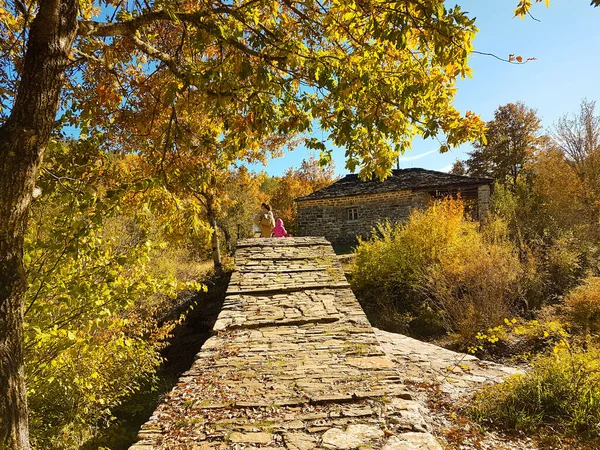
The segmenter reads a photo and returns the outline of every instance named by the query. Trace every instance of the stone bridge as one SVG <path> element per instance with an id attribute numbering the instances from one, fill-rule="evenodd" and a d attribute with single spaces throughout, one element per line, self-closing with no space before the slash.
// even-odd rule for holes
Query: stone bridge
<path id="1" fill-rule="evenodd" d="M 130 450 L 169 449 L 274 449 L 305 450 L 317 448 L 338 449 L 432 450 L 442 448 L 428 431 L 419 408 L 395 363 L 385 353 L 351 289 L 329 243 L 324 238 L 251 239 L 238 242 L 234 269 L 223 308 L 214 327 L 215 334 L 203 346 L 190 370 L 186 372 L 141 430 L 138 442 Z"/>

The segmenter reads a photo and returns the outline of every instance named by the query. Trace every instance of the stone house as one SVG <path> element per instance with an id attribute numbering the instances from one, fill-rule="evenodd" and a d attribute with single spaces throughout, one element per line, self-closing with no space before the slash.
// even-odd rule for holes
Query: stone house
<path id="1" fill-rule="evenodd" d="M 417 168 L 395 170 L 386 180 L 361 181 L 356 174 L 347 175 L 329 186 L 304 197 L 297 198 L 297 223 L 299 236 L 324 236 L 332 243 L 354 243 L 357 236 L 367 237 L 376 224 L 387 219 L 394 222 L 406 220 L 413 208 L 425 207 L 430 200 L 459 193 L 466 202 L 474 218 L 482 218 L 488 210 L 491 186 L 494 180 L 489 178 L 476 178 Z"/>

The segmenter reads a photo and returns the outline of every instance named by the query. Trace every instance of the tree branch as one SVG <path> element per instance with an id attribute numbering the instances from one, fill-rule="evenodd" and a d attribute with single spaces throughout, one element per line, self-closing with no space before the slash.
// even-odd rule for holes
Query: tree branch
<path id="1" fill-rule="evenodd" d="M 474 50 L 471 53 L 486 56 L 490 56 L 503 62 L 510 63 L 510 64 L 519 65 L 525 64 L 532 60 L 536 59 L 534 58 L 528 58 L 523 61 L 520 62 L 516 59 L 513 60 L 500 57 L 492 53 L 482 52 Z"/>
<path id="2" fill-rule="evenodd" d="M 104 37 L 128 35 L 132 34 L 137 30 L 146 25 L 161 21 L 182 21 L 196 23 L 208 15 L 201 12 L 188 13 L 176 12 L 167 12 L 163 10 L 143 14 L 128 21 L 112 23 L 105 23 L 89 20 L 79 21 L 78 32 L 78 36 L 95 36 Z M 229 8 L 215 8 L 210 12 L 220 13 L 229 12 Z"/>
<path id="3" fill-rule="evenodd" d="M 159 60 L 165 64 L 173 74 L 185 82 L 191 85 L 194 85 L 189 74 L 184 73 L 178 66 L 176 59 L 141 39 L 133 33 L 129 36 L 133 41 L 136 47 L 149 56 Z"/>

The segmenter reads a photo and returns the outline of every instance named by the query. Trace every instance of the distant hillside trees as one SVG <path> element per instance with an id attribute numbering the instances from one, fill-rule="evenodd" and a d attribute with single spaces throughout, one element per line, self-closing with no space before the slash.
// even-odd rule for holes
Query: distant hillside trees
<path id="1" fill-rule="evenodd" d="M 311 157 L 309 160 L 303 160 L 299 169 L 290 168 L 285 172 L 284 176 L 279 179 L 276 190 L 272 193 L 271 204 L 275 212 L 276 218 L 283 219 L 286 229 L 292 233 L 296 233 L 296 220 L 297 210 L 295 200 L 296 198 L 308 195 L 331 184 L 335 181 L 335 169 L 332 164 L 324 168 L 320 166 L 317 160 Z"/>

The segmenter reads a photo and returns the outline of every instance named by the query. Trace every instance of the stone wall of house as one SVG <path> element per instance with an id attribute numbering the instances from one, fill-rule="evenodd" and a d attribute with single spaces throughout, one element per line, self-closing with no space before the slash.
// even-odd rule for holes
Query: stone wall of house
<path id="1" fill-rule="evenodd" d="M 431 196 L 425 192 L 415 192 L 408 190 L 339 198 L 307 200 L 298 202 L 298 213 L 297 220 L 299 236 L 325 236 L 330 242 L 339 243 L 349 243 L 354 242 L 357 236 L 367 237 L 375 225 L 386 218 L 392 221 L 402 221 L 408 218 L 412 209 L 426 206 Z"/>
<path id="2" fill-rule="evenodd" d="M 489 212 L 489 206 L 491 190 L 489 185 L 482 185 L 478 187 L 478 218 L 481 219 L 485 218 Z"/>

